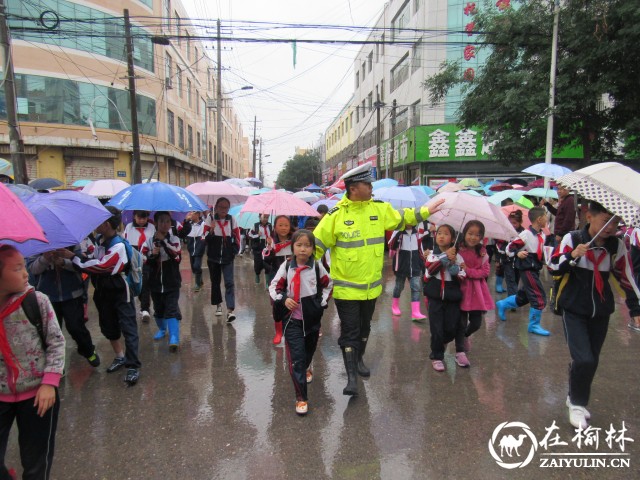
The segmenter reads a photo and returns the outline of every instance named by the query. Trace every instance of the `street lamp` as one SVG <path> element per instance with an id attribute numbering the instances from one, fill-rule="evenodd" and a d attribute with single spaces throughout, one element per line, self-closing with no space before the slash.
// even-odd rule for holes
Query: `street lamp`
<path id="1" fill-rule="evenodd" d="M 223 101 L 221 86 L 221 76 L 220 59 L 218 55 L 218 73 L 216 93 L 217 93 L 216 97 L 216 130 L 217 136 L 216 141 L 217 145 L 216 166 L 216 177 L 217 181 L 223 181 L 223 174 L 222 170 L 223 160 L 222 131 L 222 119 L 221 115 L 222 109 L 222 99 Z M 252 90 L 254 86 L 243 86 L 243 87 L 224 93 L 227 95 L 242 90 Z"/>
<path id="2" fill-rule="evenodd" d="M 263 166 L 262 158 L 263 158 L 261 154 L 260 158 L 259 167 L 259 178 L 261 182 L 264 182 L 263 177 L 263 170 L 262 166 Z M 265 159 L 271 156 L 270 154 L 264 156 Z M 265 164 L 270 164 L 274 162 L 272 162 L 265 162 Z"/>

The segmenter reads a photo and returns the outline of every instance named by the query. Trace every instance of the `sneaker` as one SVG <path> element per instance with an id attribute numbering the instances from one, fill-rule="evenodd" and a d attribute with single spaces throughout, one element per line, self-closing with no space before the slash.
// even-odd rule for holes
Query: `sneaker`
<path id="1" fill-rule="evenodd" d="M 637 332 L 640 332 L 640 325 L 636 325 L 634 321 L 632 320 L 628 325 L 629 328 Z"/>
<path id="2" fill-rule="evenodd" d="M 112 373 L 118 370 L 124 366 L 125 364 L 125 358 L 123 357 L 116 357 L 113 361 L 111 365 L 107 368 L 106 372 L 108 373 Z"/>
<path id="3" fill-rule="evenodd" d="M 145 310 L 143 311 L 141 311 L 141 316 L 143 324 L 144 323 L 149 323 L 151 317 L 149 312 Z"/>
<path id="4" fill-rule="evenodd" d="M 589 411 L 584 407 L 580 407 L 584 409 L 585 417 L 588 420 L 590 420 L 591 416 Z M 570 397 L 568 395 L 566 401 L 566 406 L 570 408 L 573 406 L 570 401 Z"/>
<path id="5" fill-rule="evenodd" d="M 231 311 L 227 313 L 227 323 L 229 323 L 233 322 L 236 318 L 235 312 Z"/>
<path id="6" fill-rule="evenodd" d="M 139 378 L 139 373 L 138 369 L 134 368 L 129 368 L 124 379 L 125 382 L 131 386 L 135 385 L 137 382 Z"/>
<path id="7" fill-rule="evenodd" d="M 469 353 L 471 349 L 472 343 L 470 337 L 465 337 L 464 342 L 464 352 Z"/>
<path id="8" fill-rule="evenodd" d="M 308 410 L 308 402 L 304 401 L 296 401 L 296 405 L 295 410 L 296 408 L 296 413 L 300 415 L 304 415 L 307 414 Z"/>
<path id="9" fill-rule="evenodd" d="M 202 288 L 201 285 L 195 285 L 195 287 L 193 289 L 194 292 L 199 292 L 201 289 Z"/>
<path id="10" fill-rule="evenodd" d="M 255 275 L 255 282 L 256 284 L 260 284 L 260 275 Z"/>
<path id="11" fill-rule="evenodd" d="M 446 368 L 444 364 L 443 361 L 439 360 L 432 360 L 432 366 L 435 371 L 439 372 L 443 372 L 447 369 Z"/>
<path id="12" fill-rule="evenodd" d="M 569 408 L 569 423 L 575 428 L 585 430 L 588 426 L 586 415 L 586 410 L 583 406 L 571 405 Z"/>
<path id="13" fill-rule="evenodd" d="M 461 367 L 466 368 L 470 366 L 470 363 L 465 353 L 466 352 L 457 352 L 455 355 L 455 360 L 457 365 Z"/>
<path id="14" fill-rule="evenodd" d="M 221 304 L 218 304 L 216 308 L 215 315 L 217 316 L 221 316 L 222 314 L 222 308 Z"/>
<path id="15" fill-rule="evenodd" d="M 313 380 L 313 373 L 311 369 L 308 369 L 306 372 L 306 381 L 307 383 L 311 383 Z"/>
<path id="16" fill-rule="evenodd" d="M 87 358 L 87 360 L 92 367 L 98 367 L 100 364 L 100 358 L 96 351 L 94 349 L 94 353 L 91 356 Z"/>

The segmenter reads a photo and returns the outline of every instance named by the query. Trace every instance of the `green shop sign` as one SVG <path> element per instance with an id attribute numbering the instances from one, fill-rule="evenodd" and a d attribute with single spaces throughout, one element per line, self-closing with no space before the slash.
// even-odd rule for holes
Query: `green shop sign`
<path id="1" fill-rule="evenodd" d="M 470 161 L 489 160 L 492 144 L 484 144 L 482 136 L 482 130 L 477 128 L 467 129 L 451 124 L 432 125 L 411 127 L 393 138 L 394 154 L 394 165 L 402 165 L 417 162 Z M 566 149 L 558 154 L 553 153 L 555 158 L 582 158 L 581 149 Z M 390 160 L 391 146 L 391 141 L 386 141 L 381 146 L 381 163 L 385 167 Z"/>

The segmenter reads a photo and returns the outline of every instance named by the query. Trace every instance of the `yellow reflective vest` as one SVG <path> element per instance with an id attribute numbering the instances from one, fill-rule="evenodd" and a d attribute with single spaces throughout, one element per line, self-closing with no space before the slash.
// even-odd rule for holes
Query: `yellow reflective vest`
<path id="1" fill-rule="evenodd" d="M 331 263 L 330 275 L 334 283 L 333 297 L 337 299 L 348 300 L 364 300 L 377 298 L 382 293 L 382 277 L 385 237 L 385 230 L 404 230 L 406 226 L 413 226 L 427 219 L 430 213 L 426 207 L 396 210 L 388 203 L 378 200 L 359 201 L 355 202 L 350 200 L 345 196 L 339 203 L 324 216 L 313 232 L 316 240 L 315 258 L 320 259 L 327 249 L 330 249 Z"/>

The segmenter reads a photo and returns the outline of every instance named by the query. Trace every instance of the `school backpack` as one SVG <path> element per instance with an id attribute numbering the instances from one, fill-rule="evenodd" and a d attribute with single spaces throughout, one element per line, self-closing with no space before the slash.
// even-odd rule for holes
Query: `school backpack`
<path id="1" fill-rule="evenodd" d="M 132 247 L 128 240 L 124 239 L 119 236 L 115 236 L 109 247 L 110 248 L 119 243 L 123 243 L 125 246 L 126 252 L 128 259 L 128 264 L 125 270 L 125 277 L 130 289 L 134 296 L 139 296 L 142 290 L 144 257 L 140 252 Z"/>
<path id="2" fill-rule="evenodd" d="M 35 291 L 32 290 L 27 293 L 22 303 L 22 308 L 29 321 L 36 329 L 41 340 L 43 346 L 46 350 L 46 338 L 44 332 L 42 318 Z"/>

